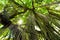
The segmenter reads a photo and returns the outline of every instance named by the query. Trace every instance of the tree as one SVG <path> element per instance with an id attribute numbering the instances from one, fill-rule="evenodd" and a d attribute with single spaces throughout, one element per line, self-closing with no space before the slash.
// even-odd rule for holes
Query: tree
<path id="1" fill-rule="evenodd" d="M 50 1 L 46 0 L 0 0 L 0 6 L 1 4 L 0 9 L 0 40 L 60 40 L 60 22 L 59 24 L 60 20 L 60 10 L 59 12 L 60 8 L 59 10 L 60 5 L 59 7 L 60 3 L 60 1 L 58 0 L 48 0 Z"/>

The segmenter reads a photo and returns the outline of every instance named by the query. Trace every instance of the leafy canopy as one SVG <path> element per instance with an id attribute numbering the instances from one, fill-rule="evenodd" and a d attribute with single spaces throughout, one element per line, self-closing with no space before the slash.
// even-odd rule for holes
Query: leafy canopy
<path id="1" fill-rule="evenodd" d="M 0 40 L 60 40 L 60 0 L 0 0 Z"/>

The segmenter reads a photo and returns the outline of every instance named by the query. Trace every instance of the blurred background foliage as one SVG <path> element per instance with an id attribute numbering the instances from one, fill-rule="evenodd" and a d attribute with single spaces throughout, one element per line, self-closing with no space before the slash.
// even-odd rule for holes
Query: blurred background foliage
<path id="1" fill-rule="evenodd" d="M 60 40 L 60 0 L 0 0 L 0 15 L 2 15 L 1 14 L 6 18 L 9 19 L 10 22 L 11 20 L 11 24 L 9 24 L 9 27 L 7 23 L 7 28 L 3 28 L 6 26 L 2 23 L 3 21 L 0 22 L 0 40 Z M 3 17 L 2 19 L 1 16 L 0 16 L 0 21 L 1 19 L 5 20 L 6 22 L 7 20 L 6 21 Z"/>

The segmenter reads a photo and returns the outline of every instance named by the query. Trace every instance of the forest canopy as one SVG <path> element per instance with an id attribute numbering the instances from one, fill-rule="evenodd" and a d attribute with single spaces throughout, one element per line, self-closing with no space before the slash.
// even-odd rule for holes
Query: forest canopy
<path id="1" fill-rule="evenodd" d="M 0 40 L 60 40 L 60 0 L 0 0 Z"/>

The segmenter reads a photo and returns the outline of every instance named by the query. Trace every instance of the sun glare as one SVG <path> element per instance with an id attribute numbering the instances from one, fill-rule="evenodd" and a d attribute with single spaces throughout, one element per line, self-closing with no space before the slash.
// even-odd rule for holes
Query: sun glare
<path id="1" fill-rule="evenodd" d="M 35 30 L 40 31 L 41 31 L 39 27 L 37 26 L 35 26 Z"/>
<path id="2" fill-rule="evenodd" d="M 21 18 L 17 23 L 20 25 L 24 22 L 23 21 Z"/>

